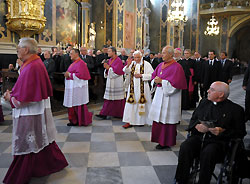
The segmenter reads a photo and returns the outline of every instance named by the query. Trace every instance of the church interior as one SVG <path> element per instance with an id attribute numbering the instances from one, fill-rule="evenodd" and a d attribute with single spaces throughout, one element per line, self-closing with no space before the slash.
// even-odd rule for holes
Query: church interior
<path id="1" fill-rule="evenodd" d="M 227 58 L 232 62 L 232 78 L 229 85 L 230 89 L 229 99 L 245 109 L 245 92 L 242 88 L 244 74 L 249 65 L 250 41 L 250 0 L 244 0 L 0 0 L 0 95 L 4 121 L 0 123 L 0 182 L 2 182 L 13 159 L 12 150 L 12 137 L 13 125 L 12 107 L 4 99 L 5 90 L 11 90 L 17 81 L 19 76 L 17 60 L 17 47 L 20 39 L 24 37 L 34 38 L 38 44 L 38 54 L 42 60 L 47 60 L 46 51 L 55 62 L 55 69 L 52 74 L 53 97 L 51 99 L 51 105 L 55 126 L 57 131 L 56 142 L 70 165 L 59 172 L 43 177 L 32 178 L 29 184 L 72 184 L 170 184 L 174 183 L 180 147 L 181 143 L 187 138 L 187 130 L 192 114 L 203 96 L 199 95 L 194 107 L 190 107 L 182 110 L 181 115 L 182 119 L 177 126 L 176 145 L 165 149 L 155 149 L 157 144 L 151 141 L 152 125 L 136 126 L 129 128 L 122 127 L 124 123 L 121 118 L 109 117 L 100 120 L 95 115 L 99 114 L 104 103 L 105 83 L 103 76 L 103 60 L 98 59 L 98 55 L 105 53 L 104 48 L 115 47 L 118 55 L 129 57 L 138 49 L 151 64 L 155 58 L 160 64 L 161 54 L 163 49 L 167 44 L 180 51 L 181 55 L 179 59 L 184 57 L 184 51 L 190 51 L 190 58 L 195 59 L 195 52 L 206 60 L 210 51 L 214 52 L 216 58 L 220 60 L 221 53 L 226 53 Z M 66 66 L 66 59 L 61 59 L 69 52 L 68 48 L 79 49 L 83 58 L 87 56 L 92 58 L 93 64 L 87 63 L 91 78 L 88 83 L 89 91 L 89 103 L 87 104 L 89 111 L 93 113 L 92 125 L 86 126 L 66 126 L 69 122 L 67 108 L 63 107 L 64 89 L 64 74 L 70 66 Z M 245 148 L 250 149 L 250 121 L 246 122 Z M 215 172 L 220 173 L 220 166 L 216 165 Z M 250 179 L 244 179 L 242 183 L 249 183 Z M 216 183 L 216 179 L 212 178 L 211 183 Z M 120 59 L 126 63 L 126 59 Z"/>

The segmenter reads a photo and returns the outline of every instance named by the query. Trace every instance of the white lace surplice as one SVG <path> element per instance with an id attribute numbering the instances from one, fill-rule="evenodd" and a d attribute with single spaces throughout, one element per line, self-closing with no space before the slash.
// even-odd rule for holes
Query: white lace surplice
<path id="1" fill-rule="evenodd" d="M 16 101 L 14 97 L 11 97 L 12 102 L 16 108 L 13 108 L 13 125 L 12 148 L 12 155 L 20 155 L 32 153 L 37 153 L 45 147 L 54 141 L 55 142 L 56 130 L 51 110 L 50 105 L 50 98 L 38 102 L 22 103 Z"/>
<path id="2" fill-rule="evenodd" d="M 87 104 L 89 101 L 88 82 L 88 80 L 84 80 L 80 79 L 73 74 L 73 80 L 65 80 L 65 87 L 64 100 L 63 105 L 66 107 L 81 106 L 79 105 Z"/>
<path id="3" fill-rule="evenodd" d="M 104 72 L 104 77 L 107 78 L 106 87 L 104 97 L 104 99 L 109 100 L 120 100 L 124 99 L 125 94 L 124 90 L 123 81 L 123 75 L 118 75 L 115 73 L 114 72 L 112 66 L 110 69 L 109 67 L 108 76 L 106 73 L 106 68 Z"/>

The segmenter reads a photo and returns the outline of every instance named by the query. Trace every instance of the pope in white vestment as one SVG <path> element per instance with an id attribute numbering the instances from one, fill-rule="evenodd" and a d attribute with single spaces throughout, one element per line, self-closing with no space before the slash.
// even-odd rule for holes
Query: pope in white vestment
<path id="1" fill-rule="evenodd" d="M 152 120 L 148 119 L 148 115 L 151 104 L 151 95 L 148 80 L 150 82 L 153 71 L 154 71 L 151 65 L 151 64 L 146 61 L 144 61 L 142 57 L 142 53 L 140 51 L 136 51 L 133 55 L 134 55 L 134 61 L 130 60 L 127 61 L 127 65 L 123 68 L 123 71 L 127 74 L 128 74 L 129 83 L 127 97 L 124 111 L 123 116 L 123 120 L 126 124 L 122 127 L 127 128 L 128 128 L 132 126 L 133 125 L 146 125 L 144 124 L 152 125 Z M 141 99 L 145 100 L 141 102 L 140 99 Z"/>

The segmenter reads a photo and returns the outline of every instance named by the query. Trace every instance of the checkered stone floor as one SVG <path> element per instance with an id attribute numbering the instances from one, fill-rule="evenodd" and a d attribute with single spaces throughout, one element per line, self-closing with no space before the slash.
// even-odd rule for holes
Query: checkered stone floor
<path id="1" fill-rule="evenodd" d="M 156 143 L 150 142 L 151 134 L 151 126 L 137 127 L 126 129 L 121 128 L 123 124 L 120 119 L 100 120 L 93 118 L 93 125 L 86 127 L 67 127 L 68 120 L 66 113 L 54 117 L 55 122 L 58 133 L 56 139 L 57 143 L 65 155 L 69 163 L 68 167 L 61 171 L 46 177 L 38 178 L 33 178 L 30 183 L 33 184 L 67 184 L 71 183 L 78 184 L 157 184 L 169 184 L 173 183 L 178 157 L 178 153 L 181 142 L 186 138 L 187 133 L 185 130 L 188 124 L 187 123 L 191 117 L 192 111 L 183 111 L 182 117 L 183 121 L 178 126 L 177 145 L 169 149 L 159 151 L 155 149 Z M 5 122 L 0 125 L 0 181 L 2 181 L 12 160 L 11 150 L 12 122 L 9 109 L 4 108 Z M 239 87 L 238 83 L 243 80 L 241 76 L 231 84 L 231 88 L 232 100 L 239 101 L 244 107 L 244 92 Z M 89 108 L 94 114 L 98 114 L 102 105 L 96 105 Z M 247 124 L 248 133 L 247 140 L 250 144 L 250 124 Z"/>

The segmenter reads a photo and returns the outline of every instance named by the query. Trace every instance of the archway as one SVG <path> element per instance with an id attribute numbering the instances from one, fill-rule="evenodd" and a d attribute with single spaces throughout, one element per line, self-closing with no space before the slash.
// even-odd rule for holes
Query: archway
<path id="1" fill-rule="evenodd" d="M 233 58 L 237 58 L 241 61 L 245 61 L 249 62 L 250 44 L 250 17 L 247 18 L 249 19 L 245 19 L 243 23 L 243 21 L 240 21 L 237 25 L 232 27 L 229 31 L 229 47 L 228 49 L 229 57 Z"/>

